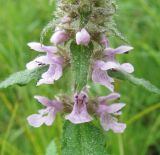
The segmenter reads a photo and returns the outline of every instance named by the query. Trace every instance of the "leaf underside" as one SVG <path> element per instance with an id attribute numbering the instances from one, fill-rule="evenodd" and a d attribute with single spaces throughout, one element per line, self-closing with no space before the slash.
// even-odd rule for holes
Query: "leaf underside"
<path id="1" fill-rule="evenodd" d="M 68 121 L 67 120 L 64 124 L 63 138 L 62 141 L 62 155 L 107 155 L 106 148 L 106 139 L 102 131 L 90 123 L 87 123 L 76 125 L 73 124 Z"/>

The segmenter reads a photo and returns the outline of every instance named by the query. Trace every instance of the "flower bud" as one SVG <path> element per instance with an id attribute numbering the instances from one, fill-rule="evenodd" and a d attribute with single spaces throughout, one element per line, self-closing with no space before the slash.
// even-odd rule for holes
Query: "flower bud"
<path id="1" fill-rule="evenodd" d="M 88 45 L 89 41 L 90 43 L 90 37 L 91 39 L 90 34 L 86 31 L 87 30 L 83 28 L 80 32 L 77 32 L 76 37 L 76 42 L 79 46 L 80 44 L 84 45 Z"/>
<path id="2" fill-rule="evenodd" d="M 102 46 L 106 48 L 107 47 L 109 46 L 109 42 L 106 36 L 103 34 L 101 37 L 101 38 L 100 42 Z"/>
<path id="3" fill-rule="evenodd" d="M 67 16 L 65 16 L 62 18 L 61 23 L 63 23 L 63 24 L 71 22 L 71 18 L 70 17 L 66 15 Z"/>
<path id="4" fill-rule="evenodd" d="M 57 30 L 52 36 L 50 40 L 52 44 L 53 42 L 55 45 L 60 44 L 68 40 L 69 39 L 69 35 L 64 31 L 66 30 Z"/>

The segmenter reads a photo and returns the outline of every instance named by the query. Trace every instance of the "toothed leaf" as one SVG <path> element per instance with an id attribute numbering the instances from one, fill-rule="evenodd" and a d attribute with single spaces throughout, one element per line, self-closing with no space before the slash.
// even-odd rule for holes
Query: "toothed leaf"
<path id="1" fill-rule="evenodd" d="M 33 80 L 39 79 L 42 73 L 44 73 L 46 70 L 47 69 L 46 66 L 45 67 L 41 67 L 33 70 L 27 70 L 27 69 L 13 74 L 11 75 L 5 80 L 1 82 L 0 83 L 0 89 L 9 87 L 10 86 L 17 84 L 18 85 L 23 86 L 27 84 Z"/>
<path id="2" fill-rule="evenodd" d="M 106 139 L 102 131 L 90 123 L 86 123 L 77 125 L 75 125 L 67 121 L 66 121 L 64 125 L 63 133 L 62 146 L 62 155 L 108 155 L 106 150 Z"/>

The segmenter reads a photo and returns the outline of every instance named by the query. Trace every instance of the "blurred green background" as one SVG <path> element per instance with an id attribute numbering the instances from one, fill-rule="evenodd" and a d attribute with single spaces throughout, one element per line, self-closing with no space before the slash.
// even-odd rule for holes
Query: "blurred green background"
<path id="1" fill-rule="evenodd" d="M 34 94 L 45 95 L 52 98 L 57 92 L 65 91 L 63 84 L 52 86 L 47 86 L 37 87 L 32 83 L 23 88 L 16 86 L 4 90 L 0 90 L 0 155 L 44 155 L 49 142 L 54 139 L 60 150 L 61 127 L 62 125 L 60 116 L 57 118 L 55 124 L 51 127 L 44 126 L 37 129 L 31 128 L 26 121 L 26 117 L 31 114 L 36 112 L 41 106 L 33 99 Z M 0 0 L 0 72 L 0 80 L 2 80 L 10 74 L 25 68 L 25 64 L 35 56 L 35 53 L 30 51 L 26 44 L 31 41 L 39 41 L 40 33 L 42 29 L 52 17 L 51 16 L 54 9 L 54 5 L 49 5 L 48 0 Z M 152 81 L 156 86 L 160 87 L 160 38 L 160 18 L 159 14 L 160 6 L 160 1 L 142 0 L 121 0 L 117 2 L 119 6 L 117 17 L 116 15 L 117 25 L 120 30 L 127 38 L 131 44 L 135 48 L 134 51 L 127 55 L 120 57 L 121 61 L 130 61 L 135 67 L 135 75 L 146 79 Z M 122 101 L 128 104 L 127 105 L 123 112 L 122 120 L 128 124 L 128 126 L 124 134 L 120 135 L 116 135 L 111 132 L 106 133 L 108 141 L 108 150 L 111 155 L 160 155 L 160 96 L 149 93 L 142 88 L 133 86 L 127 82 L 121 82 L 120 89 L 122 96 L 121 102 Z"/>

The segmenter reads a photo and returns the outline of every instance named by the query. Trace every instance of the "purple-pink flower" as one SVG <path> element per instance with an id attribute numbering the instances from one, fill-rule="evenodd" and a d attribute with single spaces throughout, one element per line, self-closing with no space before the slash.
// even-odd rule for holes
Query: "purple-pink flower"
<path id="1" fill-rule="evenodd" d="M 53 46 L 49 46 L 41 45 L 40 43 L 33 42 L 28 44 L 28 46 L 32 49 L 36 51 L 46 53 L 46 55 L 40 56 L 35 59 L 27 64 L 26 66 L 29 70 L 37 68 L 45 65 L 49 65 L 49 68 L 47 72 L 43 73 L 41 77 L 43 77 L 38 81 L 37 85 L 46 84 L 53 84 L 55 80 L 58 80 L 62 75 L 63 65 L 63 61 L 64 63 L 63 57 L 60 56 L 56 54 L 57 50 L 57 48 Z"/>
<path id="2" fill-rule="evenodd" d="M 88 97 L 85 91 L 83 91 L 79 94 L 76 94 L 74 98 L 74 104 L 73 109 L 71 113 L 67 115 L 66 116 L 65 118 L 71 122 L 75 124 L 85 123 L 88 122 L 92 121 L 93 118 L 90 115 L 87 110 L 87 107 Z"/>
<path id="3" fill-rule="evenodd" d="M 76 33 L 76 43 L 79 45 L 88 45 L 88 43 L 89 43 L 91 38 L 90 35 L 86 30 L 86 29 L 83 28 L 81 31 Z"/>
<path id="4" fill-rule="evenodd" d="M 117 54 L 121 54 L 133 49 L 132 47 L 128 46 L 120 46 L 119 48 L 113 49 L 108 47 L 105 49 L 103 54 L 104 58 L 101 60 L 99 60 L 95 61 L 93 65 L 92 80 L 96 83 L 106 86 L 109 90 L 113 92 L 114 91 L 114 87 L 112 83 L 114 82 L 114 79 L 109 76 L 106 71 L 113 69 L 116 70 L 124 71 L 128 73 L 132 73 L 134 71 L 134 67 L 129 63 L 125 63 L 121 64 L 117 61 L 115 59 L 115 55 Z"/>
<path id="5" fill-rule="evenodd" d="M 69 35 L 68 34 L 65 30 L 61 29 L 58 28 L 52 36 L 50 40 L 51 42 L 52 43 L 56 45 L 63 43 L 69 39 Z"/>
<path id="6" fill-rule="evenodd" d="M 39 52 L 45 52 L 56 53 L 57 52 L 57 48 L 54 46 L 46 46 L 37 42 L 32 42 L 28 43 L 28 46 L 32 49 Z"/>
<path id="7" fill-rule="evenodd" d="M 101 61 L 96 61 L 94 64 L 92 74 L 92 78 L 93 82 L 106 86 L 110 91 L 114 91 L 114 87 L 112 83 L 114 82 L 113 78 L 112 78 L 108 75 L 106 71 L 102 70 L 101 67 L 103 64 L 103 62 Z"/>
<path id="8" fill-rule="evenodd" d="M 46 107 L 45 109 L 42 109 L 38 111 L 38 114 L 33 114 L 28 117 L 27 120 L 30 125 L 37 128 L 38 127 L 39 127 L 44 124 L 48 125 L 46 126 L 51 126 L 53 123 L 55 119 L 56 115 L 56 113 L 62 111 L 63 107 L 61 103 L 59 101 L 55 100 L 49 100 L 48 98 L 41 96 L 35 96 L 34 98 L 40 102 L 40 103 Z"/>
<path id="9" fill-rule="evenodd" d="M 109 105 L 109 102 L 116 99 L 120 97 L 121 96 L 117 93 L 113 93 L 107 96 L 100 97 L 98 98 L 99 104 L 97 112 L 100 116 L 100 120 L 101 124 L 104 129 L 105 130 L 107 131 L 111 129 L 112 131 L 113 129 L 113 132 L 117 133 L 121 133 L 125 130 L 126 126 L 127 125 L 123 123 L 119 123 L 117 118 L 115 116 L 121 115 L 123 113 L 120 110 L 126 105 L 123 103 L 116 103 Z"/>

